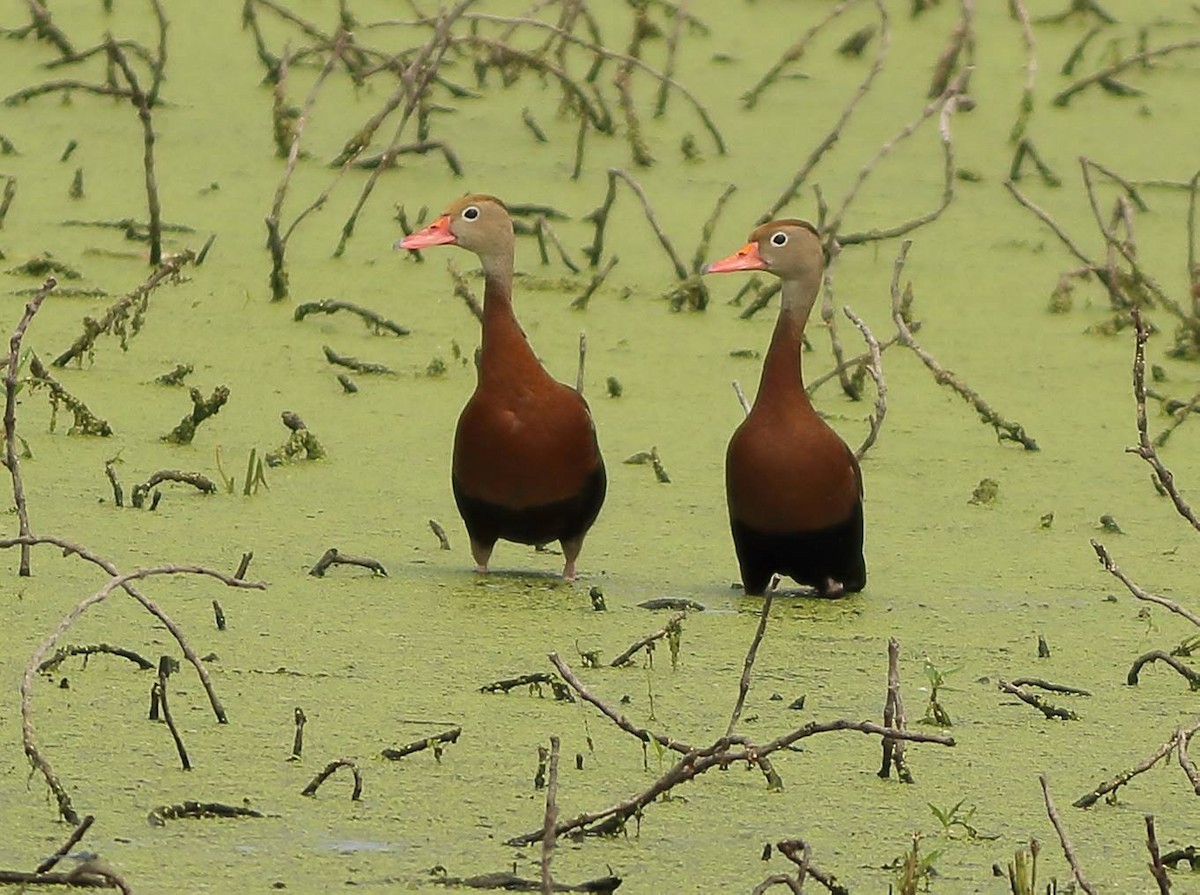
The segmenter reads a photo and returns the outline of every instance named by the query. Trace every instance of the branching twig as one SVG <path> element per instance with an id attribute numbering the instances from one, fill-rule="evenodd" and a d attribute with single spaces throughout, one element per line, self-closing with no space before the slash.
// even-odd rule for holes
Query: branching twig
<path id="1" fill-rule="evenodd" d="M 12 334 L 5 375 L 5 393 L 4 426 L 5 448 L 4 463 L 11 475 L 14 503 L 18 518 L 19 530 L 22 538 L 30 538 L 31 531 L 20 468 L 16 422 L 16 409 L 18 390 L 18 372 L 21 345 L 28 328 L 43 302 L 58 283 L 50 276 L 27 304 L 22 317 Z M 19 576 L 26 577 L 31 575 L 29 542 L 21 543 Z"/>
<path id="2" fill-rule="evenodd" d="M 874 0 L 880 19 L 881 37 L 872 66 L 842 111 L 833 127 L 812 151 L 795 174 L 787 187 L 760 218 L 760 224 L 778 216 L 779 211 L 792 201 L 806 181 L 808 176 L 823 157 L 840 139 L 842 132 L 853 113 L 867 93 L 884 66 L 891 39 L 890 21 L 885 3 L 881 0 Z"/>
<path id="3" fill-rule="evenodd" d="M 1147 49 L 1131 54 L 1092 74 L 1080 79 L 1056 95 L 1052 101 L 1055 106 L 1066 106 L 1075 95 L 1095 83 L 1106 81 L 1128 68 L 1177 51 L 1200 47 L 1200 37 L 1152 49 Z"/>
<path id="4" fill-rule="evenodd" d="M 983 421 L 994 428 L 999 439 L 1016 441 L 1029 451 L 1039 450 L 1036 442 L 1027 435 L 1020 424 L 1007 421 L 993 410 L 980 395 L 959 380 L 952 373 L 941 366 L 916 340 L 902 310 L 902 298 L 899 286 L 900 277 L 911 242 L 907 240 L 903 243 L 895 264 L 891 287 L 893 316 L 902 342 L 916 353 L 933 375 L 936 382 L 950 387 L 974 408 Z"/>
<path id="5" fill-rule="evenodd" d="M 1178 513 L 1196 529 L 1200 532 L 1200 519 L 1183 498 L 1175 484 L 1173 474 L 1161 461 L 1154 446 L 1149 437 L 1146 409 L 1145 362 L 1145 343 L 1149 334 L 1148 328 L 1141 314 L 1136 308 L 1132 308 L 1131 313 L 1136 327 L 1135 352 L 1133 366 L 1133 386 L 1136 405 L 1136 416 L 1139 441 L 1138 446 L 1126 448 L 1128 452 L 1137 454 L 1152 467 L 1159 481 L 1171 499 Z"/>

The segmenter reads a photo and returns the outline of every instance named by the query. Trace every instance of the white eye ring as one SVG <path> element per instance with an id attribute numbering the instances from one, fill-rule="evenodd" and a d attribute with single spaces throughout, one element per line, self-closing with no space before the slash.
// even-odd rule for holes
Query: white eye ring
<path id="1" fill-rule="evenodd" d="M 462 212 L 462 217 L 467 220 L 470 221 L 476 220 L 480 214 L 480 209 L 476 206 L 472 205 L 465 208 Z"/>
<path id="2" fill-rule="evenodd" d="M 780 231 L 773 234 L 770 239 L 772 245 L 780 247 L 786 245 L 788 241 L 788 235 L 781 231 Z"/>

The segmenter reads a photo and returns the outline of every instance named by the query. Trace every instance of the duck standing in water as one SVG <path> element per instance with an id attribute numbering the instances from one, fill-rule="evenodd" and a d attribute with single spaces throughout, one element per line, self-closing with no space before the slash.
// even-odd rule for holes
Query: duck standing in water
<path id="1" fill-rule="evenodd" d="M 578 392 L 551 377 L 535 355 L 513 311 L 514 232 L 511 218 L 504 204 L 495 197 L 476 194 L 457 200 L 431 225 L 400 240 L 397 248 L 418 249 L 455 244 L 477 254 L 485 274 L 481 349 L 476 389 L 459 416 L 454 442 L 452 468 L 452 491 L 468 532 L 477 571 L 485 572 L 497 539 L 535 545 L 559 541 L 565 558 L 563 577 L 573 581 L 584 538 L 598 515 L 606 493 L 606 474 L 588 405 Z"/>
<path id="2" fill-rule="evenodd" d="M 831 597 L 861 590 L 867 581 L 863 551 L 862 479 L 858 463 L 850 449 L 814 410 L 801 377 L 801 356 L 803 331 L 821 286 L 824 268 L 823 248 L 817 230 L 808 222 L 784 218 L 761 225 L 750 234 L 748 242 L 733 255 L 709 265 L 707 272 L 764 270 L 782 279 L 781 306 L 753 407 L 730 439 L 726 459 L 727 500 L 734 543 L 746 594 L 762 595 L 774 574 L 784 574 Z"/>

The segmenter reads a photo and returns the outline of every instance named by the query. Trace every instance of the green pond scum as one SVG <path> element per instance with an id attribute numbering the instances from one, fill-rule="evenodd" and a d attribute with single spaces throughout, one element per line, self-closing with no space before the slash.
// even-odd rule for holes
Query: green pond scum
<path id="1" fill-rule="evenodd" d="M 473 891 L 468 881 L 541 880 L 550 737 L 560 740 L 555 800 L 560 823 L 637 798 L 667 773 L 679 779 L 606 836 L 558 837 L 548 870 L 561 886 L 619 876 L 623 893 L 750 892 L 773 875 L 796 875 L 799 838 L 815 866 L 852 892 L 1010 893 L 1072 879 L 1042 793 L 1045 781 L 1085 878 L 1098 893 L 1163 892 L 1148 868 L 1145 815 L 1152 814 L 1162 854 L 1200 845 L 1200 814 L 1177 750 L 1084 810 L 1072 804 L 1151 758 L 1198 714 L 1189 681 L 1162 660 L 1130 667 L 1197 634 L 1190 617 L 1132 595 L 1137 587 L 1195 613 L 1200 536 L 1156 488 L 1136 446 L 1133 304 L 1148 324 L 1148 437 L 1173 427 L 1160 453 L 1184 499 L 1200 494 L 1197 450 L 1193 219 L 1200 16 L 1189 2 L 747 2 L 390 4 L 376 0 L 248 0 L 240 4 L 0 0 L 0 161 L 0 294 L 9 335 L 48 273 L 61 280 L 27 327 L 13 385 L 19 467 L 31 533 L 60 541 L 31 548 L 31 576 L 18 576 L 20 546 L 6 549 L 0 614 L 0 871 L 32 873 L 74 830 L 24 747 L 21 685 L 32 657 L 101 643 L 147 660 L 87 650 L 29 675 L 29 735 L 89 830 L 51 873 L 114 871 L 134 893 Z M 803 365 L 810 386 L 835 366 L 830 326 L 847 360 L 867 351 L 848 305 L 881 344 L 887 416 L 862 462 L 869 585 L 848 599 L 818 600 L 782 585 L 760 630 L 764 601 L 741 595 L 724 502 L 723 451 L 742 414 L 733 380 L 752 398 L 778 304 L 742 316 L 770 284 L 699 275 L 770 214 L 819 221 L 841 241 L 830 266 L 828 314 L 813 313 Z M 394 251 L 393 244 L 466 192 L 490 192 L 527 211 L 517 245 L 516 313 L 548 370 L 574 385 L 586 330 L 584 383 L 610 473 L 608 500 L 568 585 L 555 552 L 499 543 L 489 576 L 476 576 L 449 484 L 454 421 L 474 386 L 479 324 L 461 294 L 482 291 L 469 254 Z M 881 737 L 845 727 L 884 722 L 890 637 L 909 731 L 955 743 L 909 742 L 902 757 L 912 782 L 880 777 Z M 851 401 L 834 376 L 815 391 L 815 405 L 853 448 L 868 438 L 877 386 L 859 371 Z M 894 336 L 901 313 L 925 352 L 1038 444 L 1037 452 L 1006 439 Z M 167 567 L 130 585 L 187 637 L 193 664 L 162 619 L 61 542 L 80 546 L 122 573 Z M 147 716 L 161 656 L 180 661 L 163 683 L 188 770 L 165 723 Z M 737 761 L 694 757 L 699 774 L 680 772 L 678 743 L 704 750 L 732 731 Z M 810 724 L 824 726 L 748 767 L 743 743 L 763 747 Z M 1186 860 L 1166 870 L 1175 892 L 1200 890 Z M 309 570 L 329 549 L 376 563 Z M 360 799 L 348 764 L 304 796 L 321 769 L 344 758 L 362 774 Z M 624 729 L 564 682 L 566 674 L 623 720 Z M 1049 718 L 998 681 L 1066 711 Z M 138 510 L 115 495 L 153 481 Z M 145 290 L 156 250 L 173 269 Z M 59 392 L 30 373 L 32 357 L 44 359 Z M 110 431 L 68 425 L 77 406 Z M 148 203 L 146 152 L 152 153 L 158 209 Z M 610 664 L 633 643 L 665 630 L 626 662 Z M 203 668 L 228 722 L 221 724 L 196 666 Z M 1093 538 L 1132 587 L 1098 563 Z M 1041 691 L 1029 678 L 1090 693 Z M 655 470 L 620 462 L 642 451 Z"/>

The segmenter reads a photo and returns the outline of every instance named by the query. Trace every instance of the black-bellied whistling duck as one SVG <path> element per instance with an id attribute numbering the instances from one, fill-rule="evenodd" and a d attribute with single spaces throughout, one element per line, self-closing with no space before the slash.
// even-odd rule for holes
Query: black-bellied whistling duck
<path id="1" fill-rule="evenodd" d="M 588 405 L 578 392 L 552 378 L 537 359 L 514 313 L 511 296 L 514 266 L 514 232 L 510 215 L 501 200 L 488 195 L 469 195 L 451 204 L 447 211 L 429 226 L 400 240 L 397 248 L 420 249 L 441 245 L 458 245 L 478 255 L 485 274 L 481 352 L 476 389 L 459 417 L 453 447 L 452 486 L 457 506 L 466 525 L 477 570 L 484 573 L 497 539 L 537 545 L 559 540 L 565 559 L 563 578 L 572 581 L 584 539 L 598 515 L 606 493 L 606 474 Z"/>
<path id="2" fill-rule="evenodd" d="M 762 595 L 774 573 L 787 575 L 829 597 L 861 590 L 867 581 L 863 550 L 862 480 L 858 462 L 848 447 L 815 411 L 802 383 L 801 364 L 802 335 L 822 282 L 824 267 L 823 247 L 815 227 L 804 221 L 785 219 L 762 224 L 750 234 L 748 243 L 731 256 L 708 266 L 708 272 L 764 270 L 782 279 L 781 305 L 753 408 L 731 437 L 726 456 L 727 500 L 734 543 L 746 594 Z"/>

